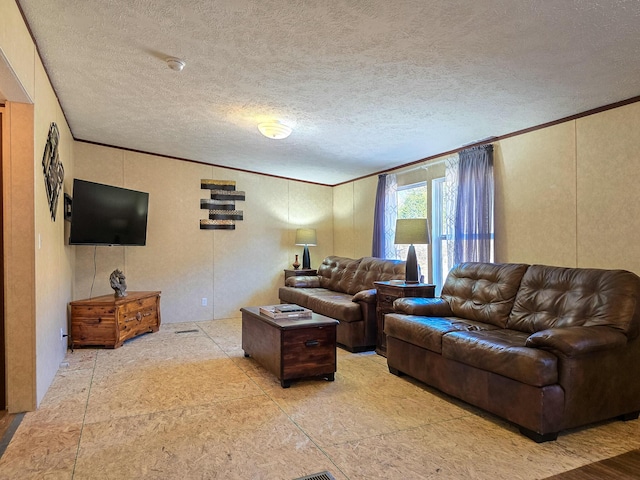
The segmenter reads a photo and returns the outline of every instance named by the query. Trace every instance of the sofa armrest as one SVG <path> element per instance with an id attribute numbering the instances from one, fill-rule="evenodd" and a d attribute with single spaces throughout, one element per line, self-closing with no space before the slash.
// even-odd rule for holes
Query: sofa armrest
<path id="1" fill-rule="evenodd" d="M 525 346 L 558 352 L 566 356 L 571 357 L 616 348 L 623 346 L 627 343 L 627 338 L 625 334 L 617 330 L 607 326 L 577 326 L 575 327 L 553 328 L 537 332 L 529 336 L 526 341 Z"/>
<path id="2" fill-rule="evenodd" d="M 320 287 L 320 276 L 292 276 L 287 278 L 285 282 L 285 286 L 300 288 L 316 288 Z"/>
<path id="3" fill-rule="evenodd" d="M 363 290 L 355 294 L 352 300 L 354 302 L 376 303 L 377 299 L 377 289 L 369 289 L 367 290 Z"/>
<path id="4" fill-rule="evenodd" d="M 393 304 L 393 308 L 395 312 L 403 313 L 411 315 L 439 317 L 454 316 L 450 308 L 448 302 L 440 298 L 403 297 L 395 300 Z"/>

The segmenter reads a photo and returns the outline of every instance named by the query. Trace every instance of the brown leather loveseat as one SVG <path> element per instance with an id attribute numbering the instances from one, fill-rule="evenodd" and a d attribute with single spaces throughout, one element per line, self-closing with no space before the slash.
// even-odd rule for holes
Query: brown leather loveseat
<path id="1" fill-rule="evenodd" d="M 439 299 L 402 298 L 394 302 L 394 313 L 385 316 L 388 370 L 396 374 L 407 374 L 446 393 L 500 416 L 517 425 L 523 434 L 538 442 L 556 439 L 559 431 L 614 418 L 629 420 L 637 418 L 640 410 L 640 382 L 637 372 L 640 365 L 640 277 L 628 271 L 553 267 L 540 265 L 463 263 L 451 269 Z"/>
<path id="2" fill-rule="evenodd" d="M 355 259 L 337 256 L 330 256 L 325 258 L 319 268 L 316 276 L 294 276 L 287 278 L 286 286 L 279 288 L 279 298 L 282 303 L 296 304 L 312 310 L 317 313 L 339 320 L 337 331 L 337 343 L 354 352 L 370 350 L 375 348 L 377 337 L 376 304 L 376 291 L 373 281 L 405 280 L 405 262 L 396 260 L 387 260 L 371 257 Z"/>

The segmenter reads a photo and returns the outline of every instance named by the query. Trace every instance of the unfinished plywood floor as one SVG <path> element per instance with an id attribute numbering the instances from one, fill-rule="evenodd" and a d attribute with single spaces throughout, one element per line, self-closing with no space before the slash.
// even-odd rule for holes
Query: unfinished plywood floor
<path id="1" fill-rule="evenodd" d="M 294 383 L 290 389 L 282 389 L 278 380 L 242 353 L 240 318 L 202 323 L 164 324 L 159 332 L 131 340 L 118 349 L 81 349 L 67 355 L 68 368 L 62 366 L 38 410 L 25 415 L 0 461 L 0 479 L 282 479 L 288 480 L 326 470 L 337 479 L 540 479 L 640 448 L 640 421 L 602 423 L 591 428 L 563 432 L 556 441 L 538 445 L 520 435 L 512 425 L 404 377 L 398 378 L 388 373 L 386 359 L 373 353 L 352 354 L 338 348 L 338 368 L 335 381 L 307 380 Z"/>

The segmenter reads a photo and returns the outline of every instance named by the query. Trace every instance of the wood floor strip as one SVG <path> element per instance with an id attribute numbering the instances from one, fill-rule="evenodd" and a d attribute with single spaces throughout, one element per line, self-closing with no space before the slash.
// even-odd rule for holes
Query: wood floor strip
<path id="1" fill-rule="evenodd" d="M 14 434 L 21 422 L 25 414 L 23 413 L 19 413 L 17 414 L 7 414 L 3 416 L 0 422 L 0 428 L 2 429 L 0 432 L 0 459 L 5 451 Z"/>
<path id="2" fill-rule="evenodd" d="M 636 480 L 640 479 L 640 449 L 597 462 L 569 471 L 549 477 L 545 480 Z"/>

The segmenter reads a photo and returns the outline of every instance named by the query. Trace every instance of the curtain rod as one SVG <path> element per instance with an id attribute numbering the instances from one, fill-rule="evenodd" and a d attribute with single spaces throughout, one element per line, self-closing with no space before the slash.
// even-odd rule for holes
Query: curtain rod
<path id="1" fill-rule="evenodd" d="M 412 167 L 405 169 L 400 168 L 388 171 L 388 173 L 407 173 L 415 170 L 422 169 L 427 169 L 431 166 L 435 166 L 445 162 L 450 158 L 458 154 L 462 150 L 476 146 L 481 146 L 498 139 L 498 137 L 492 136 L 483 139 L 472 142 L 468 144 L 463 145 L 462 148 L 454 152 L 451 152 L 444 157 L 437 160 L 425 161 L 425 163 Z"/>
<path id="2" fill-rule="evenodd" d="M 387 173 L 408 173 L 420 169 L 427 169 L 432 166 L 435 166 L 446 162 L 450 158 L 455 155 L 449 155 L 445 157 L 437 160 L 428 161 L 424 163 L 410 168 L 405 169 L 399 168 L 401 169 L 391 170 Z"/>

